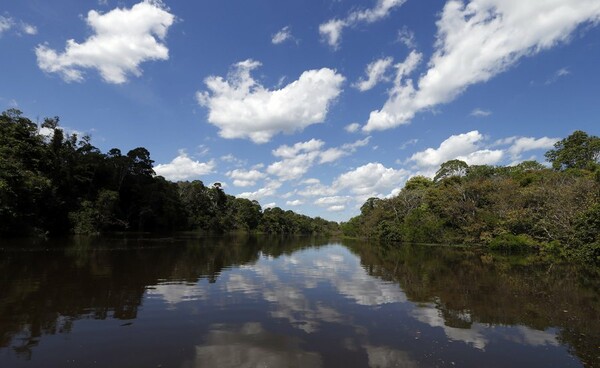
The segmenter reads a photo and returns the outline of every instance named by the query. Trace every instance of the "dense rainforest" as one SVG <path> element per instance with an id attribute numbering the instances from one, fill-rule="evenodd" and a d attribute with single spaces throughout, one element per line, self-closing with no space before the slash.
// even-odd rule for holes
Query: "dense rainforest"
<path id="1" fill-rule="evenodd" d="M 85 234 L 114 231 L 151 231 L 200 230 L 217 233 L 244 231 L 284 234 L 336 233 L 340 227 L 337 223 L 298 214 L 275 207 L 263 210 L 258 202 L 227 195 L 218 183 L 208 186 L 198 180 L 173 183 L 155 174 L 149 151 L 139 146 L 124 154 L 116 147 L 104 153 L 92 145 L 89 136 L 66 135 L 60 127 L 58 118 L 47 118 L 39 126 L 13 108 L 0 114 L 0 236 L 40 234 L 44 235 Z M 581 255 L 587 259 L 600 263 L 600 138 L 577 130 L 572 135 L 558 142 L 545 156 L 552 167 L 547 167 L 535 161 L 526 161 L 514 166 L 469 165 L 459 159 L 443 163 L 433 179 L 417 176 L 409 179 L 398 195 L 388 199 L 369 198 L 360 209 L 361 214 L 340 225 L 344 235 L 388 242 L 485 244 L 491 247 L 521 251 L 531 249 Z"/>
<path id="2" fill-rule="evenodd" d="M 471 165 L 459 160 L 453 160 L 443 163 L 433 179 L 417 176 L 409 179 L 398 195 L 388 199 L 370 198 L 364 204 L 359 215 L 340 225 L 345 236 L 369 238 L 389 242 L 485 244 L 493 248 L 506 249 L 513 251 L 534 250 L 563 253 L 569 256 L 576 254 L 600 264 L 600 138 L 577 130 L 568 137 L 558 142 L 545 155 L 552 168 L 547 167 L 535 161 L 525 161 L 515 166 L 499 167 L 484 165 Z"/>
<path id="3" fill-rule="evenodd" d="M 219 233 L 241 230 L 283 234 L 310 234 L 336 232 L 339 227 L 337 223 L 285 211 L 277 207 L 262 209 L 258 202 L 226 195 L 219 182 L 207 187 L 199 180 L 173 183 L 155 174 L 149 151 L 141 146 L 124 154 L 116 147 L 104 153 L 92 145 L 89 136 L 66 135 L 59 125 L 59 118 L 46 118 L 40 126 L 23 116 L 21 111 L 11 109 L 0 114 L 0 236 L 11 236 L 36 234 L 53 236 L 74 233 L 86 234 L 111 231 L 150 231 L 201 230 Z"/>

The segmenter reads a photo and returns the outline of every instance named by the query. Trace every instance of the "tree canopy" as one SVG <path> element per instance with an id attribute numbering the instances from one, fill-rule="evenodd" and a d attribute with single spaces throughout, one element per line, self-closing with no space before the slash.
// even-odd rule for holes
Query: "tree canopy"
<path id="1" fill-rule="evenodd" d="M 600 262 L 600 229 L 599 225 L 600 191 L 598 156 L 598 138 L 577 130 L 568 137 L 556 143 L 555 148 L 545 154 L 554 169 L 549 168 L 535 161 L 525 161 L 515 166 L 468 165 L 461 160 L 452 160 L 442 164 L 433 180 L 419 176 L 409 179 L 402 190 L 395 197 L 383 199 L 370 198 L 361 206 L 361 214 L 340 225 L 346 236 L 371 238 L 387 242 L 460 243 L 487 244 L 493 247 L 516 249 L 560 249 L 577 252 L 594 261 Z"/>
<path id="2" fill-rule="evenodd" d="M 312 218 L 276 208 L 263 210 L 258 202 L 226 195 L 219 182 L 206 187 L 201 180 L 173 183 L 155 174 L 150 153 L 145 147 L 137 147 L 124 154 L 117 148 L 110 149 L 107 153 L 103 153 L 91 144 L 91 138 L 87 136 L 68 135 L 59 127 L 59 118 L 46 118 L 40 127 L 13 108 L 0 114 L 0 236 L 37 233 L 55 235 L 70 233 L 94 233 L 106 231 L 163 231 L 193 229 L 221 233 L 231 231 L 263 231 L 269 233 L 294 233 L 311 234 L 337 231 L 338 223 Z"/>

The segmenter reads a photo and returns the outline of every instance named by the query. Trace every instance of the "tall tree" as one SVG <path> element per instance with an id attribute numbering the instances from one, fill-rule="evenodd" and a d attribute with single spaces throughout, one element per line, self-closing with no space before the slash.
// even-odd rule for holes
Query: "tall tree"
<path id="1" fill-rule="evenodd" d="M 555 143 L 553 150 L 549 150 L 545 155 L 546 159 L 550 162 L 555 170 L 562 170 L 571 168 L 586 169 L 591 169 L 600 162 L 600 138 L 596 136 L 590 136 L 585 132 L 578 130 L 567 137 Z"/>

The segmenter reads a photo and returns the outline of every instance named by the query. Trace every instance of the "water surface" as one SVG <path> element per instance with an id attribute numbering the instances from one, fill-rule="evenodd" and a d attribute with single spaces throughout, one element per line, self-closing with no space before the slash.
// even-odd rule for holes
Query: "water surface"
<path id="1" fill-rule="evenodd" d="M 358 242 L 340 243 L 304 238 L 204 238 L 182 236 L 165 238 L 78 238 L 62 244 L 44 243 L 29 251 L 31 244 L 4 244 L 0 253 L 0 367 L 394 367 L 563 367 L 600 366 L 600 305 L 598 271 L 518 257 L 491 255 L 463 248 L 415 246 L 382 247 Z"/>

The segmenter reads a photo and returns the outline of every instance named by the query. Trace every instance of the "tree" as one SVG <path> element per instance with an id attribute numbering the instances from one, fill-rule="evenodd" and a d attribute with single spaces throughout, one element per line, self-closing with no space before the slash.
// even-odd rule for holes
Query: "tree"
<path id="1" fill-rule="evenodd" d="M 434 178 L 434 182 L 437 182 L 443 179 L 454 176 L 465 176 L 467 172 L 469 167 L 467 163 L 458 159 L 454 159 L 446 162 L 441 165 Z"/>
<path id="2" fill-rule="evenodd" d="M 600 138 L 596 136 L 591 136 L 584 132 L 577 130 L 567 137 L 553 144 L 555 149 L 547 151 L 545 156 L 555 170 L 563 170 L 571 168 L 584 169 L 591 169 L 598 164 L 600 157 Z"/>
<path id="3" fill-rule="evenodd" d="M 406 181 L 404 188 L 406 190 L 414 190 L 425 189 L 432 185 L 432 180 L 426 177 L 418 175 L 418 176 L 411 177 L 411 178 Z"/>

